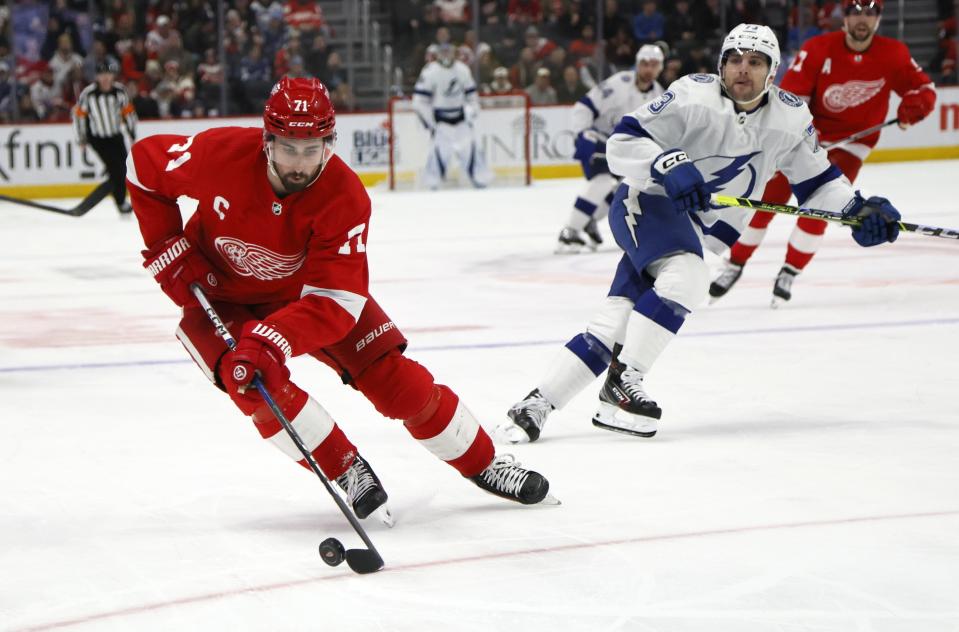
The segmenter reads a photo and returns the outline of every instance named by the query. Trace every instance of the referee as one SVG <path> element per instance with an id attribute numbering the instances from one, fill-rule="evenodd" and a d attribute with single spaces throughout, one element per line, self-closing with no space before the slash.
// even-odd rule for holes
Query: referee
<path id="1" fill-rule="evenodd" d="M 117 207 L 121 214 L 129 214 L 133 209 L 126 199 L 126 165 L 127 149 L 122 133 L 122 127 L 126 127 L 131 143 L 135 140 L 135 129 L 137 120 L 134 108 L 124 88 L 114 82 L 118 69 L 115 62 L 102 62 L 96 65 L 96 79 L 82 91 L 72 112 L 73 122 L 79 146 L 82 150 L 88 142 L 106 167 Z"/>

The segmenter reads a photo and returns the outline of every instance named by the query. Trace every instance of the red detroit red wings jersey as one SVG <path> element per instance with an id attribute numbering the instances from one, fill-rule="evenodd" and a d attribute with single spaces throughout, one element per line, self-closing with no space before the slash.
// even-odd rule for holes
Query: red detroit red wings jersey
<path id="1" fill-rule="evenodd" d="M 805 43 L 782 80 L 781 87 L 807 99 L 821 140 L 826 143 L 836 141 L 883 122 L 887 118 L 890 90 L 900 95 L 927 85 L 932 88 L 932 81 L 913 60 L 906 46 L 898 40 L 876 35 L 868 49 L 860 54 L 846 47 L 844 31 L 836 31 L 811 38 Z M 857 142 L 868 148 L 874 147 L 880 137 L 878 132 Z"/>
<path id="2" fill-rule="evenodd" d="M 302 191 L 278 198 L 269 182 L 260 128 L 225 127 L 207 130 L 194 136 L 158 135 L 145 138 L 132 147 L 127 174 L 133 206 L 147 247 L 182 231 L 216 268 L 219 284 L 210 298 L 244 305 L 282 304 L 264 320 L 277 325 L 290 342 L 296 355 L 316 350 L 340 340 L 352 328 L 368 298 L 368 266 L 365 251 L 371 202 L 357 175 L 334 154 L 316 182 Z M 197 207 L 184 228 L 176 200 L 182 196 Z"/>

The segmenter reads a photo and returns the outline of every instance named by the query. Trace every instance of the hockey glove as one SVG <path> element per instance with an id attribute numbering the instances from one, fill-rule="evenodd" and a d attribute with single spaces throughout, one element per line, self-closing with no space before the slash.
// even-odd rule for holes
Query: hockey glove
<path id="1" fill-rule="evenodd" d="M 843 210 L 843 218 L 861 218 L 862 222 L 860 226 L 852 229 L 852 236 L 860 246 L 868 247 L 887 242 L 894 242 L 899 234 L 899 227 L 898 222 L 901 218 L 900 214 L 886 198 L 874 196 L 865 200 L 857 190 L 854 198 L 846 206 Z"/>
<path id="2" fill-rule="evenodd" d="M 190 243 L 181 232 L 160 242 L 154 244 L 142 252 L 145 259 L 144 267 L 149 270 L 164 292 L 179 306 L 198 305 L 190 289 L 190 284 L 199 283 L 206 292 L 214 289 L 218 284 L 212 264 L 195 248 Z"/>
<path id="3" fill-rule="evenodd" d="M 470 104 L 466 104 L 463 109 L 464 111 L 464 119 L 468 125 L 472 128 L 474 127 L 479 115 L 479 111 L 476 106 Z"/>
<path id="4" fill-rule="evenodd" d="M 933 90 L 924 88 L 917 90 L 909 91 L 904 95 L 900 104 L 897 110 L 897 117 L 901 126 L 908 126 L 919 122 L 931 113 L 935 107 L 936 95 Z"/>
<path id="5" fill-rule="evenodd" d="M 273 392 L 277 392 L 289 381 L 290 373 L 284 362 L 292 355 L 292 349 L 286 338 L 272 325 L 259 321 L 253 321 L 245 324 L 234 351 L 224 356 L 221 365 L 221 378 L 231 397 L 236 401 L 255 406 L 262 404 L 263 400 L 257 389 L 250 386 L 255 374 L 260 375 L 265 387 Z"/>
<path id="6" fill-rule="evenodd" d="M 597 131 L 592 129 L 580 132 L 575 139 L 574 152 L 574 158 L 581 162 L 584 174 L 587 179 L 591 179 L 597 175 L 610 172 L 606 158 L 606 137 Z"/>
<path id="7" fill-rule="evenodd" d="M 651 174 L 654 181 L 662 186 L 678 212 L 683 213 L 706 209 L 711 198 L 702 175 L 698 168 L 691 162 L 684 151 L 677 149 L 670 149 L 657 156 L 651 168 Z"/>

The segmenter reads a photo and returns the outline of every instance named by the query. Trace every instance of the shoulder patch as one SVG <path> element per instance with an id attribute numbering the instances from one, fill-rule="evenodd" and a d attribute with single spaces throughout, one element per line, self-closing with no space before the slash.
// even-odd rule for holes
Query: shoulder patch
<path id="1" fill-rule="evenodd" d="M 690 79 L 699 83 L 711 83 L 716 80 L 712 75 L 706 74 L 698 73 L 689 75 Z"/>
<path id="2" fill-rule="evenodd" d="M 794 107 L 801 107 L 803 103 L 801 99 L 792 93 L 788 91 L 780 89 L 778 92 L 779 98 L 782 102 L 789 106 Z"/>
<path id="3" fill-rule="evenodd" d="M 626 83 L 630 83 L 633 79 L 634 78 L 629 75 L 630 74 L 624 73 L 620 78 L 622 82 Z"/>
<path id="4" fill-rule="evenodd" d="M 648 109 L 653 115 L 658 114 L 670 103 L 677 97 L 673 91 L 669 90 L 664 93 L 659 97 L 648 105 Z"/>

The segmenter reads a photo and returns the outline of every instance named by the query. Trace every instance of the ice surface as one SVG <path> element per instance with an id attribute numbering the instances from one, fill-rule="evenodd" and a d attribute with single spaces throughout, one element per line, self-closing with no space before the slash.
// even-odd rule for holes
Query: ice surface
<path id="1" fill-rule="evenodd" d="M 648 378 L 648 390 L 665 409 L 660 433 L 651 441 L 597 430 L 589 424 L 598 383 L 550 418 L 539 443 L 503 449 L 549 477 L 561 508 L 519 507 L 482 493 L 412 441 L 398 422 L 382 419 L 368 403 L 315 361 L 293 359 L 294 378 L 328 408 L 373 465 L 389 491 L 397 526 L 366 525 L 388 566 L 370 577 L 323 565 L 315 547 L 329 535 L 360 545 L 318 481 L 271 447 L 193 365 L 173 336 L 178 314 L 142 268 L 137 227 L 107 201 L 79 220 L 3 203 L 0 213 L 0 630 L 426 630 L 835 631 L 934 632 L 959 629 L 959 376 L 959 242 L 907 235 L 891 246 L 861 250 L 841 227 L 832 226 L 820 253 L 795 285 L 793 302 L 776 312 L 767 306 L 793 218 L 778 217 L 736 289 L 717 304 L 697 310 Z M 613 245 L 597 255 L 553 256 L 554 243 L 580 182 L 543 181 L 528 189 L 393 194 L 376 191 L 369 248 L 373 292 L 411 341 L 408 353 L 460 394 L 489 430 L 532 388 L 559 346 L 581 329 L 604 295 L 618 256 Z M 866 165 L 858 181 L 864 192 L 888 196 L 911 221 L 959 228 L 958 162 Z"/>

